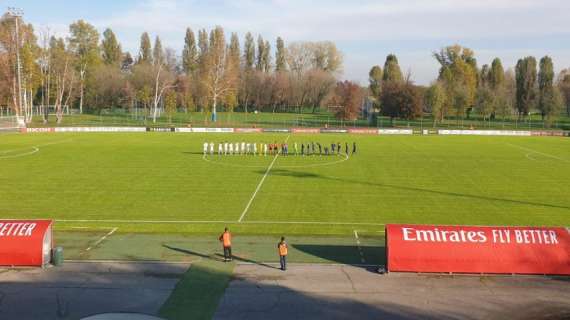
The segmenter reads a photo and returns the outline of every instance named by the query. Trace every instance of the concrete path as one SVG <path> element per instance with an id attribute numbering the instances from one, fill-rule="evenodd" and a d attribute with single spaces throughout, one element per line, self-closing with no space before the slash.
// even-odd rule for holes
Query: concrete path
<path id="1" fill-rule="evenodd" d="M 234 279 L 228 287 L 215 315 L 215 319 L 422 319 L 570 319 L 570 278 L 556 278 L 521 276 L 467 276 L 400 274 L 381 275 L 359 267 L 335 265 L 292 265 L 286 272 L 257 265 L 239 265 L 234 271 Z"/>
<path id="2" fill-rule="evenodd" d="M 46 269 L 0 269 L 0 319 L 77 319 L 98 314 L 112 312 L 133 312 L 151 315 L 156 315 L 178 281 L 190 265 L 184 264 L 152 263 L 73 263 L 67 262 L 61 267 L 53 267 Z"/>

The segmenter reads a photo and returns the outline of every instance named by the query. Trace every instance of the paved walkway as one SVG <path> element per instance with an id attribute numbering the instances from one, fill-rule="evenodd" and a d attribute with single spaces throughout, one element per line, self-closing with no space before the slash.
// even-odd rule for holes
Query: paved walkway
<path id="1" fill-rule="evenodd" d="M 0 319 L 76 319 L 106 312 L 131 312 L 156 315 L 178 281 L 190 265 L 184 264 L 152 263 L 73 263 L 67 262 L 61 267 L 52 267 L 48 269 L 0 269 Z"/>
<path id="2" fill-rule="evenodd" d="M 439 319 L 570 319 L 570 278 L 556 278 L 521 276 L 468 276 L 397 274 L 380 275 L 363 268 L 338 265 L 292 265 L 287 272 L 258 265 L 239 265 L 234 271 L 234 279 L 228 287 L 215 315 L 216 319 Z"/>

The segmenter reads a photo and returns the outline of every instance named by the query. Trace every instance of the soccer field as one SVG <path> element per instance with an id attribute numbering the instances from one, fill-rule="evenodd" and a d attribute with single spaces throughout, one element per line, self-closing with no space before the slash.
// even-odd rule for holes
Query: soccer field
<path id="1" fill-rule="evenodd" d="M 215 134 L 127 133 L 51 134 L 0 134 L 0 216 L 4 218 L 54 218 L 58 229 L 113 227 L 130 232 L 175 232 L 206 233 L 217 232 L 226 225 L 242 233 L 346 234 L 356 229 L 374 233 L 382 230 L 385 223 L 420 223 L 498 225 L 570 225 L 570 139 L 548 137 L 375 136 L 322 134 L 318 135 L 282 134 Z M 358 143 L 358 154 L 353 156 L 202 156 L 203 142 L 279 142 L 287 140 L 292 151 L 294 142 L 346 143 Z"/>

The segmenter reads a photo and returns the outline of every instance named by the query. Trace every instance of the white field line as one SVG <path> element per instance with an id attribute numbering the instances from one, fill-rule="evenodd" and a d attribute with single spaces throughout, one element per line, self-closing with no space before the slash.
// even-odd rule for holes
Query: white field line
<path id="1" fill-rule="evenodd" d="M 112 235 L 118 228 L 116 227 L 115 226 L 112 230 L 102 237 L 94 244 L 86 249 L 86 251 L 90 251 L 90 250 L 98 245 L 108 237 Z"/>
<path id="2" fill-rule="evenodd" d="M 264 182 L 269 173 L 280 154 L 278 151 L 273 160 L 267 169 L 264 175 L 261 180 L 257 186 L 257 187 L 238 220 L 241 223 L 250 207 L 257 194 Z M 290 136 L 289 134 L 285 140 L 285 144 L 287 142 Z"/>
<path id="3" fill-rule="evenodd" d="M 23 149 L 17 149 L 20 150 L 26 150 L 30 149 L 33 150 L 29 152 L 12 155 L 0 156 L 0 159 L 4 159 L 17 158 L 26 156 L 34 154 L 40 151 L 41 150 L 37 147 L 29 147 L 31 148 Z M 9 150 L 10 151 L 6 151 L 5 154 L 11 151 Z M 16 150 L 10 150 L 13 151 L 18 151 Z"/>
<path id="4" fill-rule="evenodd" d="M 357 246 L 359 252 L 361 263 L 365 263 L 364 255 L 362 250 L 360 241 L 359 239 L 357 230 L 354 230 L 354 235 L 356 240 Z"/>
<path id="5" fill-rule="evenodd" d="M 570 163 L 570 160 L 569 160 L 562 158 L 549 154 L 538 151 L 528 148 L 513 144 L 509 143 L 505 143 L 508 145 L 522 150 L 532 152 L 530 153 L 538 154 L 558 160 L 565 162 Z M 528 157 L 531 154 L 527 154 L 527 159 Z"/>
<path id="6" fill-rule="evenodd" d="M 102 219 L 56 219 L 55 222 L 76 223 L 124 223 L 147 224 L 221 224 L 236 224 L 236 221 L 208 220 L 122 220 L 112 219 L 108 220 Z M 240 224 L 287 224 L 310 225 L 340 225 L 355 226 L 359 225 L 364 226 L 386 226 L 382 223 L 352 222 L 333 222 L 311 221 L 245 221 Z"/>
<path id="7" fill-rule="evenodd" d="M 6 159 L 17 158 L 26 156 L 34 154 L 40 151 L 40 147 L 54 145 L 63 143 L 70 142 L 73 140 L 71 139 L 64 139 L 66 140 L 62 140 L 43 144 L 27 147 L 2 151 L 0 151 L 0 160 L 2 159 Z M 11 153 L 15 151 L 20 151 L 23 150 L 33 150 L 31 151 L 17 154 L 13 155 L 8 155 Z"/>

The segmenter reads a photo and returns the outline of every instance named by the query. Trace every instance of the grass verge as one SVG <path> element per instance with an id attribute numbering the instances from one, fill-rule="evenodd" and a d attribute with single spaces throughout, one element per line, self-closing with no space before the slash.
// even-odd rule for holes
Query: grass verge
<path id="1" fill-rule="evenodd" d="M 199 261 L 193 264 L 176 286 L 174 290 L 159 312 L 160 316 L 170 320 L 185 319 L 211 319 L 215 312 L 222 296 L 231 278 L 235 264 L 233 263 L 225 263 L 208 259 Z"/>

